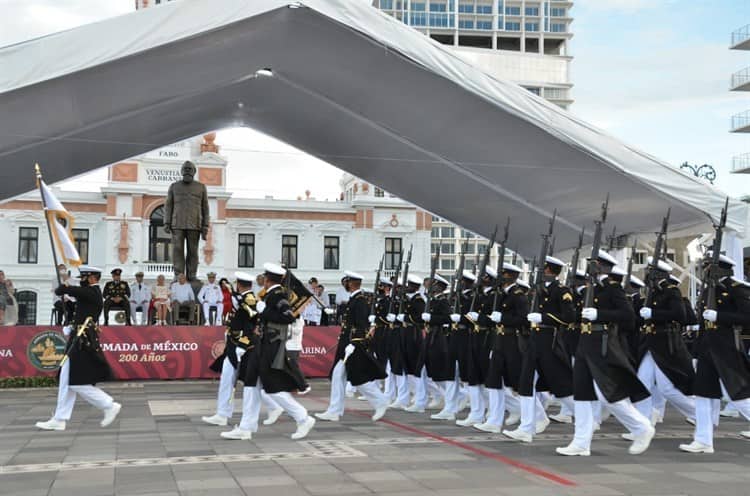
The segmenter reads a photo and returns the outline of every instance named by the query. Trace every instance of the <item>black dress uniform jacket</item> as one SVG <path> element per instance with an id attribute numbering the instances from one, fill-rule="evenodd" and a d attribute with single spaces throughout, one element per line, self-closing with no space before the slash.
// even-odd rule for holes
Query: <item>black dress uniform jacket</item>
<path id="1" fill-rule="evenodd" d="M 389 324 L 386 319 L 390 297 L 383 294 L 378 295 L 375 307 L 375 317 L 373 337 L 371 341 L 371 349 L 378 361 L 385 367 L 388 360 L 388 338 Z"/>
<path id="2" fill-rule="evenodd" d="M 708 330 L 702 325 L 699 338 L 696 344 L 698 360 L 694 395 L 710 398 L 718 398 L 722 396 L 719 382 L 720 378 L 732 400 L 740 400 L 750 398 L 750 359 L 744 350 L 739 334 L 750 329 L 750 288 L 746 283 L 730 278 L 726 278 L 717 285 L 717 316 L 716 329 Z"/>
<path id="3" fill-rule="evenodd" d="M 686 321 L 684 301 L 677 286 L 663 281 L 655 290 L 652 306 L 652 318 L 645 322 L 641 330 L 643 335 L 637 358 L 639 365 L 646 353 L 650 352 L 659 369 L 666 375 L 676 388 L 686 395 L 692 395 L 692 389 L 695 378 L 695 373 L 692 362 L 692 357 L 681 336 L 681 330 Z"/>
<path id="4" fill-rule="evenodd" d="M 617 333 L 618 326 L 633 320 L 633 310 L 619 281 L 606 279 L 596 285 L 594 305 L 598 312 L 597 319 L 592 325 L 593 331 L 586 334 L 582 328 L 574 363 L 574 399 L 581 401 L 593 401 L 597 400 L 593 385 L 594 380 L 607 401 L 612 403 L 628 398 L 635 403 L 649 397 L 649 392 L 638 378 L 635 370 L 622 346 Z M 606 346 L 602 350 L 605 338 Z"/>
<path id="5" fill-rule="evenodd" d="M 91 286 L 59 286 L 55 291 L 56 296 L 68 295 L 76 298 L 77 302 L 71 330 L 65 351 L 69 354 L 69 385 L 91 385 L 104 381 L 112 380 L 113 376 L 109 365 L 102 351 L 99 340 L 99 329 L 97 323 L 102 310 L 102 293 L 98 285 Z M 93 319 L 92 323 L 87 327 L 85 332 L 78 340 L 74 347 L 73 342 L 80 326 L 85 322 L 89 316 Z"/>
<path id="6" fill-rule="evenodd" d="M 519 394 L 526 396 L 533 396 L 535 371 L 540 376 L 536 387 L 540 390 L 548 389 L 557 397 L 562 398 L 573 394 L 572 364 L 563 344 L 562 334 L 567 327 L 575 321 L 575 311 L 573 297 L 569 289 L 555 280 L 544 287 L 539 298 L 539 311 L 542 315 L 542 322 L 537 326 L 531 326 L 529 344 L 523 354 L 519 388 Z"/>
<path id="7" fill-rule="evenodd" d="M 529 303 L 526 290 L 514 284 L 501 291 L 498 302 L 498 311 L 502 313 L 501 322 L 491 330 L 495 333 L 492 340 L 488 371 L 484 386 L 494 389 L 501 389 L 503 386 L 518 390 L 521 365 L 521 353 L 519 349 L 519 336 L 524 330 L 527 323 L 527 316 L 529 312 Z"/>
<path id="8" fill-rule="evenodd" d="M 306 385 L 298 367 L 291 363 L 289 357 L 285 356 L 281 368 L 274 368 L 274 359 L 280 351 L 280 347 L 286 347 L 285 339 L 281 339 L 284 328 L 296 320 L 291 311 L 287 291 L 278 284 L 267 291 L 263 300 L 266 305 L 260 316 L 260 322 L 262 335 L 259 362 L 259 375 L 264 389 L 267 393 L 288 392 L 305 389 Z"/>
<path id="9" fill-rule="evenodd" d="M 479 315 L 477 322 L 472 323 L 468 326 L 469 332 L 467 352 L 467 383 L 472 386 L 484 384 L 485 379 L 488 372 L 489 364 L 489 357 L 491 349 L 490 344 L 490 329 L 494 329 L 494 323 L 486 317 L 485 312 L 491 313 L 491 308 L 494 298 L 489 298 L 491 287 L 482 288 L 476 299 L 474 311 Z M 471 295 L 468 302 L 471 303 Z"/>
<path id="10" fill-rule="evenodd" d="M 244 293 L 233 295 L 234 304 L 228 313 L 224 315 L 223 319 L 226 326 L 226 339 L 224 353 L 216 359 L 209 368 L 216 372 L 221 372 L 224 359 L 228 359 L 234 368 L 238 370 L 238 376 L 247 386 L 254 387 L 258 378 L 258 365 L 260 350 L 260 334 L 255 332 L 257 326 L 258 316 L 255 308 L 257 303 L 256 297 L 251 290 Z M 238 364 L 236 353 L 237 347 L 246 350 Z"/>
<path id="11" fill-rule="evenodd" d="M 469 382 L 471 378 L 470 368 L 472 359 L 471 360 L 469 331 L 473 328 L 473 323 L 468 320 L 465 315 L 469 310 L 471 303 L 471 290 L 467 289 L 460 294 L 456 296 L 459 300 L 459 304 L 461 319 L 455 327 L 451 337 L 451 349 L 453 353 L 452 359 L 458 362 L 460 379 L 465 382 Z"/>
<path id="12" fill-rule="evenodd" d="M 423 297 L 420 293 L 415 293 L 412 297 L 408 298 L 404 307 L 404 321 L 401 334 L 405 373 L 415 376 L 421 376 L 421 369 L 424 364 L 424 353 L 423 348 L 424 330 L 425 324 L 421 317 L 425 307 L 425 301 Z"/>
<path id="13" fill-rule="evenodd" d="M 563 340 L 566 351 L 570 357 L 574 357 L 577 349 L 580 336 L 581 312 L 583 305 L 583 289 L 579 287 L 572 291 L 574 308 L 575 313 L 574 322 L 565 329 L 563 333 Z"/>
<path id="14" fill-rule="evenodd" d="M 624 350 L 636 368 L 640 362 L 639 351 L 642 346 L 643 337 L 640 331 L 643 325 L 643 321 L 640 317 L 640 311 L 643 306 L 643 300 L 639 292 L 628 295 L 628 300 L 633 308 L 634 316 L 633 320 L 627 325 L 621 329 L 618 329 L 618 335 Z"/>
<path id="15" fill-rule="evenodd" d="M 367 299 L 361 290 L 351 295 L 344 312 L 342 330 L 339 340 L 339 349 L 344 341 L 344 348 L 349 344 L 353 345 L 355 349 L 345 362 L 347 380 L 356 386 L 375 380 L 386 378 L 385 367 L 375 357 L 368 348 L 367 335 L 369 331 L 369 323 L 368 319 L 370 308 Z M 337 355 L 335 363 L 344 358 L 345 352 L 341 350 L 342 354 L 339 358 L 337 349 Z"/>
<path id="16" fill-rule="evenodd" d="M 441 294 L 433 297 L 430 310 L 431 314 L 425 346 L 425 364 L 428 376 L 434 381 L 451 381 L 455 378 L 456 370 L 455 360 L 451 360 L 451 353 L 449 345 L 451 326 L 450 314 L 451 310 L 447 295 Z"/>

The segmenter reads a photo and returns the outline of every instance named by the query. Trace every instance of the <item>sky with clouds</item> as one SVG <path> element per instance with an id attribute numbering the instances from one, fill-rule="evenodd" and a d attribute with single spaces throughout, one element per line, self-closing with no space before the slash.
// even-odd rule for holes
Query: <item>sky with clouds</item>
<path id="1" fill-rule="evenodd" d="M 731 115 L 750 109 L 750 94 L 728 92 L 731 74 L 750 65 L 750 52 L 729 51 L 731 32 L 750 23 L 750 0 L 575 0 L 572 51 L 574 58 L 572 69 L 574 104 L 571 111 L 634 146 L 675 165 L 685 162 L 714 165 L 718 174 L 717 185 L 735 196 L 750 194 L 750 176 L 729 175 L 732 156 L 750 151 L 750 136 L 728 133 Z M 237 185 L 237 195 L 295 197 L 310 189 L 314 197 L 334 199 L 338 194 L 341 172 L 284 144 L 246 129 L 221 131 L 217 140 L 230 160 L 229 182 Z M 0 46 L 133 11 L 135 0 L 0 0 Z M 232 164 L 274 164 L 249 182 L 234 180 Z M 101 172 L 76 180 L 76 186 L 88 187 L 104 178 Z M 299 172 L 312 165 L 315 174 Z"/>

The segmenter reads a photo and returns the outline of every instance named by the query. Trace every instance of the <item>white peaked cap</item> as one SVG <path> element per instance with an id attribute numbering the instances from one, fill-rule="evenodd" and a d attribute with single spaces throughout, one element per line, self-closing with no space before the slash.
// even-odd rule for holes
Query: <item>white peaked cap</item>
<path id="1" fill-rule="evenodd" d="M 723 254 L 719 254 L 719 261 L 729 265 L 734 266 L 736 265 L 736 262 L 731 258 Z M 708 259 L 712 257 L 712 250 L 709 250 L 706 254 L 704 258 Z"/>
<path id="2" fill-rule="evenodd" d="M 408 284 L 422 285 L 423 279 L 413 274 L 409 274 L 407 281 Z"/>
<path id="3" fill-rule="evenodd" d="M 511 263 L 505 262 L 503 264 L 503 271 L 507 271 L 519 273 L 519 274 L 524 271 L 519 267 Z"/>
<path id="4" fill-rule="evenodd" d="M 676 284 L 681 284 L 681 282 L 679 278 L 673 275 L 670 275 L 669 278 L 670 281 Z"/>
<path id="5" fill-rule="evenodd" d="M 95 273 L 102 273 L 102 269 L 99 268 L 94 266 L 86 265 L 82 265 L 78 267 L 78 269 L 80 274 Z"/>
<path id="6" fill-rule="evenodd" d="M 466 279 L 468 279 L 472 281 L 476 281 L 477 277 L 477 276 L 470 271 L 468 270 L 464 270 L 462 274 L 462 277 Z"/>
<path id="7" fill-rule="evenodd" d="M 446 286 L 450 286 L 450 282 L 438 274 L 435 274 L 434 280 L 437 282 L 439 282 L 446 285 Z"/>
<path id="8" fill-rule="evenodd" d="M 668 273 L 672 271 L 673 270 L 672 266 L 667 263 L 663 260 L 659 259 L 657 266 L 658 270 L 660 270 Z M 653 258 L 654 257 L 651 256 L 647 257 L 647 262 L 650 266 L 653 262 Z"/>
<path id="9" fill-rule="evenodd" d="M 586 276 L 586 272 L 583 270 L 578 269 L 575 274 L 578 278 L 579 277 L 585 278 Z"/>
<path id="10" fill-rule="evenodd" d="M 345 271 L 344 274 L 345 274 L 347 278 L 355 280 L 363 280 L 364 278 L 363 276 L 355 272 L 351 271 Z"/>
<path id="11" fill-rule="evenodd" d="M 604 250 L 600 249 L 598 255 L 597 259 L 607 262 L 612 265 L 617 265 L 617 260 L 611 255 Z"/>
<path id="12" fill-rule="evenodd" d="M 274 274 L 282 276 L 286 274 L 286 269 L 276 264 L 272 263 L 265 263 L 263 266 L 264 271 L 268 273 Z"/>
<path id="13" fill-rule="evenodd" d="M 488 265 L 485 269 L 487 274 L 488 275 L 492 278 L 497 278 L 497 273 L 496 269 L 493 268 Z"/>
<path id="14" fill-rule="evenodd" d="M 234 273 L 236 280 L 241 281 L 251 282 L 252 283 L 255 279 L 253 276 L 248 273 L 240 271 L 238 271 Z"/>
<path id="15" fill-rule="evenodd" d="M 630 275 L 630 281 L 631 285 L 632 285 L 640 287 L 645 287 L 645 283 L 641 279 L 634 275 Z"/>
<path id="16" fill-rule="evenodd" d="M 555 265 L 560 267 L 564 267 L 566 264 L 561 260 L 555 257 L 551 256 L 546 256 L 545 261 L 546 264 Z"/>
<path id="17" fill-rule="evenodd" d="M 616 265 L 611 269 L 610 274 L 614 275 L 623 276 L 627 276 L 627 271 L 620 266 Z"/>
<path id="18" fill-rule="evenodd" d="M 393 284 L 391 280 L 387 278 L 383 277 L 381 277 L 379 282 L 384 285 L 391 286 L 393 286 Z"/>
<path id="19" fill-rule="evenodd" d="M 517 285 L 530 289 L 530 284 L 527 282 L 523 280 L 520 279 L 516 281 Z"/>

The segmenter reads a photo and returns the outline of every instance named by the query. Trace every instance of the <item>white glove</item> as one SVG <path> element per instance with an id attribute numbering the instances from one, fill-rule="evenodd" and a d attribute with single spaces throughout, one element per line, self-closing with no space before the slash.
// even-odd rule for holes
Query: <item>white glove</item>
<path id="1" fill-rule="evenodd" d="M 652 309 L 649 307 L 642 307 L 639 312 L 641 318 L 648 320 L 652 318 Z"/>
<path id="2" fill-rule="evenodd" d="M 392 313 L 388 313 L 386 317 L 386 319 L 388 322 L 393 323 L 396 319 L 396 315 Z"/>
<path id="3" fill-rule="evenodd" d="M 330 315 L 334 314 L 334 310 L 330 308 L 325 308 L 324 311 L 327 315 Z"/>
<path id="4" fill-rule="evenodd" d="M 374 324 L 375 320 L 376 320 L 376 316 L 374 315 L 369 315 L 368 317 L 368 321 L 371 325 Z"/>
<path id="5" fill-rule="evenodd" d="M 452 314 L 451 313 L 450 318 L 453 323 L 457 323 L 460 321 L 461 317 L 459 314 Z"/>
<path id="6" fill-rule="evenodd" d="M 489 318 L 495 323 L 500 323 L 502 318 L 502 313 L 497 311 L 493 311 L 490 315 Z"/>
<path id="7" fill-rule="evenodd" d="M 431 314 L 429 313 L 423 313 L 422 312 L 421 317 L 424 322 L 430 322 L 431 318 Z"/>
<path id="8" fill-rule="evenodd" d="M 491 351 L 490 349 L 489 355 L 489 359 L 492 359 L 493 353 L 492 349 Z"/>
<path id="9" fill-rule="evenodd" d="M 62 328 L 63 335 L 65 336 L 69 336 L 72 331 L 72 327 L 69 325 L 67 325 Z"/>
<path id="10" fill-rule="evenodd" d="M 345 350 L 344 361 L 346 361 L 351 354 L 355 351 L 355 346 L 352 344 L 348 344 L 345 348 Z"/>
<path id="11" fill-rule="evenodd" d="M 258 301 L 256 304 L 256 310 L 258 313 L 262 313 L 266 307 L 266 305 L 264 301 Z"/>
<path id="12" fill-rule="evenodd" d="M 581 314 L 583 319 L 593 322 L 597 320 L 598 313 L 596 308 L 586 307 L 588 308 L 583 308 Z"/>
<path id="13" fill-rule="evenodd" d="M 241 360 L 243 355 L 245 354 L 246 350 L 238 347 L 236 348 L 236 352 L 237 360 L 239 361 Z"/>
<path id="14" fill-rule="evenodd" d="M 541 324 L 542 322 L 542 314 L 540 313 L 532 312 L 534 313 L 530 313 L 527 315 L 527 319 L 530 323 L 535 324 Z"/>
<path id="15" fill-rule="evenodd" d="M 694 325 L 696 324 L 692 325 L 686 326 L 686 329 L 689 331 L 698 331 L 699 329 L 699 325 Z"/>
<path id="16" fill-rule="evenodd" d="M 703 315 L 702 314 L 704 320 L 706 320 L 710 322 L 716 322 L 717 320 L 717 311 L 715 310 L 710 310 L 706 309 L 708 310 L 704 310 Z"/>
<path id="17" fill-rule="evenodd" d="M 397 318 L 397 320 L 403 323 L 404 323 L 405 319 L 405 314 L 401 313 L 402 314 L 398 314 L 396 318 Z"/>
<path id="18" fill-rule="evenodd" d="M 468 312 L 467 315 L 468 319 L 472 321 L 472 322 L 476 322 L 478 320 L 478 316 L 479 316 L 477 312 L 471 311 L 473 312 Z"/>

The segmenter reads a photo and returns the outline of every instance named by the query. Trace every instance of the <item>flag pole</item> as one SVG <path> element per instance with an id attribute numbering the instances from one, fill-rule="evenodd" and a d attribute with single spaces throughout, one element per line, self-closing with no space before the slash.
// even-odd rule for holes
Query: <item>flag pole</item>
<path id="1" fill-rule="evenodd" d="M 36 185 L 40 192 L 43 209 L 43 214 L 45 218 L 48 230 L 54 264 L 54 268 L 57 280 L 58 286 L 62 285 L 61 277 L 58 268 L 58 260 L 49 217 L 46 203 L 46 199 L 41 186 L 42 180 L 42 176 L 38 162 L 35 166 Z"/>

